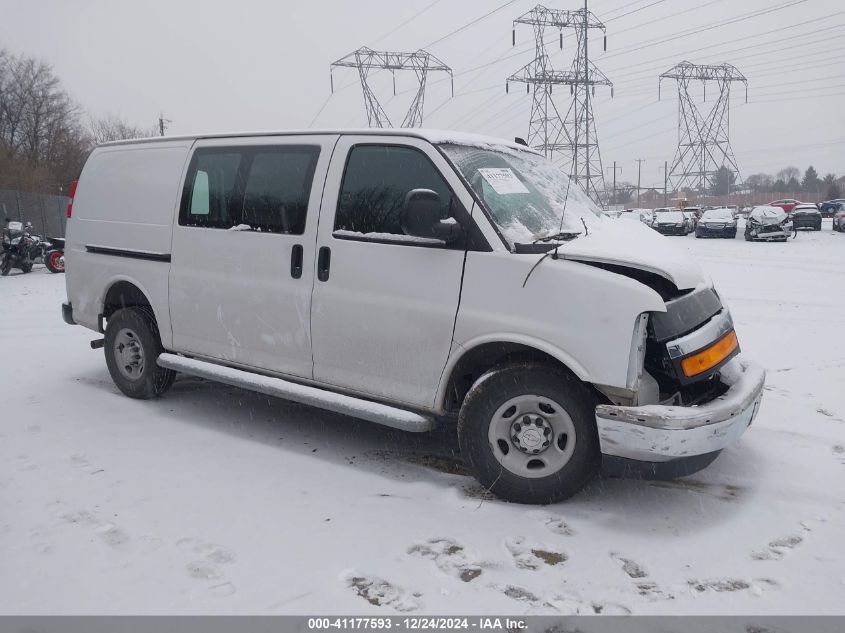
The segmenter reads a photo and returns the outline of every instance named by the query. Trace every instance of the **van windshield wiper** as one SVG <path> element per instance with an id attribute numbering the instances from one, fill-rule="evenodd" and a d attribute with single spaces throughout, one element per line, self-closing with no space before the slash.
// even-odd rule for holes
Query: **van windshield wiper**
<path id="1" fill-rule="evenodd" d="M 561 241 L 570 241 L 582 235 L 582 232 L 575 232 L 569 231 L 567 232 L 560 232 L 553 234 L 540 237 L 532 241 L 532 244 L 536 244 L 540 242 Z"/>

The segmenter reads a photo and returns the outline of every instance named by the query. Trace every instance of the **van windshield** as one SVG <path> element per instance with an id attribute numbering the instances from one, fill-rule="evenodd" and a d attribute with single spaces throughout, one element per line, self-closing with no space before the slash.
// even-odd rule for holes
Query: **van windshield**
<path id="1" fill-rule="evenodd" d="M 570 184 L 568 176 L 549 160 L 531 151 L 523 151 L 503 146 L 478 147 L 460 144 L 442 144 L 442 149 L 468 182 L 505 239 L 512 248 L 518 243 L 525 244 L 563 234 L 583 234 L 585 223 L 590 230 L 599 223 L 599 209 L 574 182 Z"/>

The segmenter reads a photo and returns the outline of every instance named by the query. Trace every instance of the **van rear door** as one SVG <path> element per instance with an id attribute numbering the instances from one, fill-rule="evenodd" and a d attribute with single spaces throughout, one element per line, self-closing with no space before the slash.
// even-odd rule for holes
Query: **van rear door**
<path id="1" fill-rule="evenodd" d="M 310 313 L 318 213 L 327 167 L 337 135 L 305 135 L 201 140 L 196 143 L 183 186 L 177 220 L 174 227 L 170 279 L 170 300 L 174 348 L 178 351 L 298 377 L 312 378 Z"/>

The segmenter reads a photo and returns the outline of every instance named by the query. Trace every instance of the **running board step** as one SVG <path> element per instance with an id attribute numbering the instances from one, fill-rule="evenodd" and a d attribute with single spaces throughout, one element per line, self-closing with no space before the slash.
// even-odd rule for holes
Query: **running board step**
<path id="1" fill-rule="evenodd" d="M 270 377 L 205 361 L 188 358 L 164 352 L 158 358 L 157 363 L 160 367 L 280 398 L 359 418 L 386 426 L 410 432 L 425 432 L 434 429 L 436 423 L 433 418 L 395 407 L 288 381 L 280 378 Z"/>

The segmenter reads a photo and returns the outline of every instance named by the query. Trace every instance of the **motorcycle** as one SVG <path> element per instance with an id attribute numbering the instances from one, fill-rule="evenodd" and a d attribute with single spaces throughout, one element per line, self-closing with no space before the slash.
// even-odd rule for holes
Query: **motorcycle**
<path id="1" fill-rule="evenodd" d="M 2 238 L 3 253 L 0 262 L 0 275 L 7 276 L 13 267 L 22 270 L 25 274 L 31 271 L 33 264 L 33 251 L 37 254 L 36 243 L 29 232 L 31 224 L 27 222 L 26 226 L 17 221 L 10 221 L 3 231 Z"/>
<path id="2" fill-rule="evenodd" d="M 48 237 L 43 258 L 44 264 L 51 273 L 65 273 L 64 253 L 65 243 L 65 238 L 52 238 Z"/>
<path id="3" fill-rule="evenodd" d="M 28 221 L 25 225 L 20 222 L 10 221 L 3 231 L 0 243 L 2 254 L 0 258 L 0 275 L 4 276 L 8 275 L 12 268 L 20 268 L 25 274 L 31 271 L 34 263 L 43 262 L 51 273 L 61 273 L 65 272 L 64 259 L 64 250 L 65 240 L 61 238 L 49 238 L 45 240 L 40 236 L 31 233 L 32 225 Z"/>

